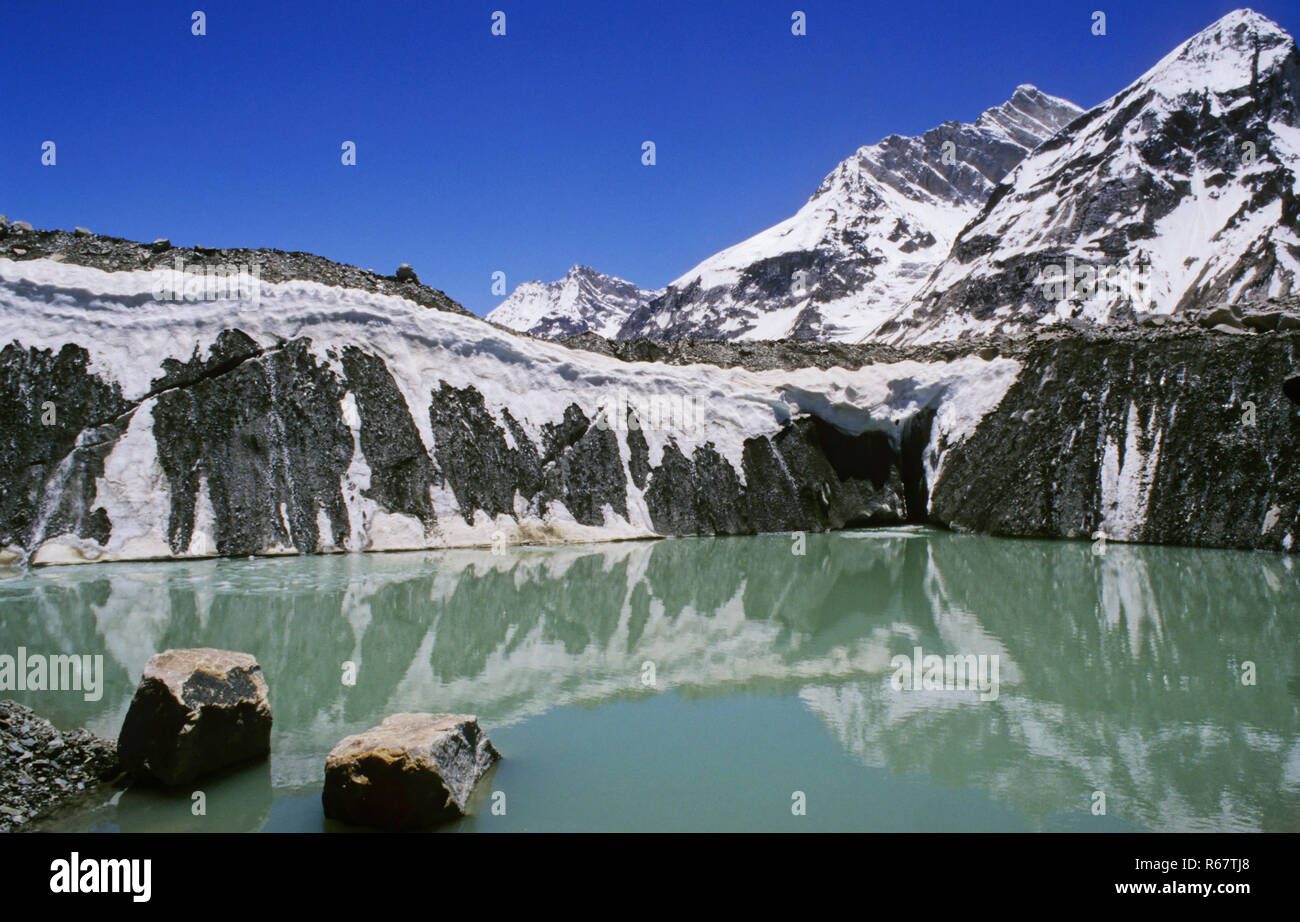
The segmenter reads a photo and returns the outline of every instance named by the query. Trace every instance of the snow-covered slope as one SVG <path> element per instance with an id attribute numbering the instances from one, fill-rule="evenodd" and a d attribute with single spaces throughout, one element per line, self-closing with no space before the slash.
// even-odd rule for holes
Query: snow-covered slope
<path id="1" fill-rule="evenodd" d="M 661 294 L 662 290 L 645 290 L 628 281 L 598 272 L 590 267 L 574 265 L 563 279 L 548 283 L 532 281 L 522 283 L 500 304 L 486 315 L 487 320 L 515 330 L 549 338 L 556 338 L 591 332 L 612 339 L 631 313 Z"/>
<path id="2" fill-rule="evenodd" d="M 1271 20 L 1249 10 L 1236 10 L 1182 44 L 1126 89 L 1086 114 L 1028 157 L 999 186 L 976 221 L 963 228 L 949 257 L 918 297 L 872 337 L 907 342 L 948 340 L 968 330 L 984 332 L 1079 317 L 1102 323 L 1140 311 L 1171 312 L 1208 302 L 1248 300 L 1294 293 L 1300 261 L 1300 59 L 1293 38 Z M 1088 271 L 1112 274 L 1113 284 L 1090 287 Z M 1074 272 L 1075 287 L 1054 286 L 1058 269 Z"/>
<path id="3" fill-rule="evenodd" d="M 804 206 L 793 217 L 707 259 L 671 283 L 664 295 L 636 310 L 621 329 L 619 338 L 812 339 L 853 339 L 880 324 L 905 304 L 947 253 L 962 226 L 975 215 L 997 182 L 1025 155 L 1081 112 L 1076 106 L 1026 85 L 1018 87 L 1010 100 L 981 114 L 973 124 L 946 123 L 918 137 L 893 136 L 861 149 L 831 172 Z"/>
<path id="4" fill-rule="evenodd" d="M 858 520 L 904 520 L 904 491 L 922 491 L 937 476 L 947 452 L 968 435 L 1011 384 L 1020 365 L 1008 358 L 899 363 L 858 368 L 760 371 L 629 362 L 522 336 L 468 316 L 430 309 L 400 297 L 300 280 L 257 284 L 258 302 L 159 302 L 154 271 L 107 271 L 48 259 L 0 260 L 0 494 L 0 555 L 39 562 L 463 546 L 497 541 L 551 543 L 671 534 L 819 530 Z M 871 477 L 831 459 L 845 438 L 873 456 Z"/>

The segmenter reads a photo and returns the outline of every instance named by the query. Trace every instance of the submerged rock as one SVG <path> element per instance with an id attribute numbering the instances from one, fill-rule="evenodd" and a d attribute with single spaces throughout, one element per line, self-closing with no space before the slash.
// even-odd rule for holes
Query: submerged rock
<path id="1" fill-rule="evenodd" d="M 322 799 L 325 815 L 347 823 L 389 829 L 415 829 L 463 817 L 473 788 L 500 757 L 473 715 L 404 713 L 387 717 L 380 726 L 343 739 L 328 755 Z"/>
<path id="2" fill-rule="evenodd" d="M 118 748 L 123 767 L 135 778 L 172 786 L 185 784 L 216 770 L 269 755 L 272 719 L 267 686 L 257 661 L 250 654 L 206 648 L 168 650 L 149 659 L 119 735 Z"/>

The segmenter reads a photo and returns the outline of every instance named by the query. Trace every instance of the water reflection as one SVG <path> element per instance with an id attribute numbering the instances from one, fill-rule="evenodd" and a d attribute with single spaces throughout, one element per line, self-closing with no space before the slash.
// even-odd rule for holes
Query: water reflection
<path id="1" fill-rule="evenodd" d="M 226 828 L 260 828 L 272 810 L 272 794 L 302 812 L 317 797 L 325 754 L 337 740 L 401 709 L 476 712 L 490 733 L 564 711 L 664 696 L 679 702 L 752 696 L 789 698 L 814 715 L 855 765 L 982 796 L 1041 829 L 1060 816 L 1087 816 L 1092 791 L 1105 791 L 1109 811 L 1136 827 L 1160 829 L 1300 829 L 1299 585 L 1292 558 L 1274 555 L 1110 545 L 1101 558 L 1085 543 L 1002 540 L 909 529 L 807 536 L 807 555 L 794 556 L 789 537 L 689 539 L 572 548 L 296 558 L 53 568 L 0 582 L 0 652 L 105 653 L 104 696 L 96 703 L 70 693 L 10 693 L 57 722 L 115 736 L 145 659 L 162 648 L 203 645 L 245 650 L 257 656 L 270 683 L 276 730 L 269 776 L 240 776 L 241 806 Z M 891 688 L 890 658 L 919 646 L 938 653 L 997 654 L 1002 688 L 995 702 L 966 691 L 905 692 Z M 106 814 L 124 828 L 172 828 L 167 802 L 129 791 Z M 342 683 L 344 662 L 356 664 L 356 686 Z M 657 688 L 642 685 L 645 663 L 654 663 Z M 1254 663 L 1256 685 L 1241 683 L 1244 662 Z"/>

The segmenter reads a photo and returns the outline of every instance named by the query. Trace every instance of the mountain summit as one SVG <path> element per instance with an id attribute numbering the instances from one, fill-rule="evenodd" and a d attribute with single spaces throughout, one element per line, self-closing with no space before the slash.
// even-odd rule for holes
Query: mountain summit
<path id="1" fill-rule="evenodd" d="M 1073 318 L 1103 323 L 1144 311 L 1171 313 L 1207 303 L 1251 300 L 1294 293 L 1300 261 L 1300 202 L 1296 192 L 1300 167 L 1300 60 L 1295 41 L 1276 23 L 1250 10 L 1237 10 L 1186 41 L 1127 88 L 1089 112 L 1027 157 L 992 195 L 980 216 L 961 231 L 947 260 L 916 299 L 872 336 L 919 342 L 949 339 L 968 331 L 1005 330 Z M 1045 282 L 1065 264 L 1081 274 L 1141 277 L 1141 286 L 1074 287 L 1061 299 Z"/>
<path id="2" fill-rule="evenodd" d="M 549 338 L 559 338 L 586 332 L 592 332 L 613 339 L 631 312 L 663 292 L 644 290 L 632 283 L 585 266 L 574 265 L 563 279 L 552 282 L 531 281 L 522 283 L 503 301 L 485 316 L 487 320 L 515 330 Z"/>
<path id="3" fill-rule="evenodd" d="M 1023 84 L 1005 103 L 983 112 L 973 124 L 947 122 L 918 137 L 889 136 L 877 144 L 861 148 L 835 168 L 796 215 L 706 260 L 671 283 L 664 295 L 633 312 L 619 334 L 620 338 L 676 338 L 684 336 L 728 339 L 849 338 L 878 325 L 907 302 L 948 251 L 953 239 L 1011 167 L 1082 111 L 1073 104 Z"/>
<path id="4" fill-rule="evenodd" d="M 1173 314 L 1212 305 L 1300 295 L 1300 53 L 1292 36 L 1270 19 L 1244 8 L 1228 14 L 1172 50 L 1132 84 L 1088 112 L 1026 84 L 968 125 L 949 121 L 917 137 L 890 136 L 841 162 L 794 216 L 701 262 L 657 293 L 602 276 L 577 295 L 560 294 L 569 280 L 546 289 L 522 287 L 490 319 L 547 336 L 592 331 L 622 339 L 799 339 L 936 343 L 969 334 L 1022 332 L 1064 321 L 1106 324 L 1148 313 Z"/>

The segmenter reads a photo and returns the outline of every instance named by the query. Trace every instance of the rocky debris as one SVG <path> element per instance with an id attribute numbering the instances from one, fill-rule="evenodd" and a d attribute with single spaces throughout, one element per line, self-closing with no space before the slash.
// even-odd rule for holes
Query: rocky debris
<path id="1" fill-rule="evenodd" d="M 115 744 L 80 728 L 64 733 L 17 701 L 0 701 L 0 832 L 19 830 L 101 783 L 117 777 L 120 773 Z"/>
<path id="2" fill-rule="evenodd" d="M 9 223 L 8 217 L 0 213 L 0 231 L 8 227 Z"/>
<path id="3" fill-rule="evenodd" d="M 343 739 L 328 755 L 322 798 L 325 816 L 350 824 L 393 830 L 428 827 L 463 816 L 474 787 L 500 757 L 473 715 L 402 713 L 385 718 L 380 726 Z"/>
<path id="4" fill-rule="evenodd" d="M 400 282 L 413 282 L 418 283 L 418 278 L 412 267 L 408 264 L 402 263 L 396 271 L 395 278 Z"/>
<path id="5" fill-rule="evenodd" d="M 853 343 L 778 340 L 773 341 L 659 340 L 610 340 L 591 333 L 555 340 L 567 346 L 594 352 L 632 362 L 658 362 L 668 364 L 712 364 L 721 367 L 741 367 L 753 371 L 808 367 L 853 369 L 869 365 L 903 362 L 945 362 L 975 354 L 984 359 L 1024 356 L 1039 338 L 1055 339 L 1064 337 L 1086 342 L 1150 342 L 1153 346 L 1203 334 L 1199 313 L 1185 313 L 1140 315 L 1102 327 L 1080 320 L 1069 320 L 1041 331 L 1014 330 L 965 337 L 939 343 L 897 345 L 879 342 Z M 1300 298 L 1294 303 L 1280 299 L 1260 303 L 1262 309 L 1283 311 L 1277 330 L 1300 329 Z M 1238 327 L 1242 325 L 1227 308 L 1222 308 Z M 1286 310 L 1294 310 L 1295 326 L 1287 326 L 1291 316 Z"/>
<path id="6" fill-rule="evenodd" d="M 297 279 L 335 286 L 398 296 L 430 308 L 466 315 L 471 313 L 440 290 L 423 285 L 415 278 L 403 281 L 303 252 L 266 249 L 196 247 L 172 248 L 168 240 L 160 239 L 150 244 L 96 234 L 86 236 L 60 230 L 34 230 L 27 222 L 14 222 L 8 229 L 0 228 L 0 258 L 31 259 L 50 258 L 60 253 L 65 263 L 96 268 L 109 272 L 174 268 L 175 259 L 180 259 L 186 267 L 245 265 L 258 267 L 260 281 L 281 282 Z M 14 230 L 27 232 L 18 240 Z M 22 245 L 22 253 L 14 251 L 14 245 Z"/>
<path id="7" fill-rule="evenodd" d="M 1215 306 L 1205 310 L 1193 311 L 1189 314 L 1200 327 L 1225 332 L 1252 332 L 1263 333 L 1300 329 L 1300 296 L 1287 296 Z"/>
<path id="8" fill-rule="evenodd" d="M 123 768 L 135 778 L 171 786 L 186 784 L 197 778 L 229 766 L 268 756 L 272 719 L 267 686 L 257 661 L 250 654 L 206 648 L 169 650 L 150 657 L 119 734 L 118 749 Z"/>
<path id="9" fill-rule="evenodd" d="M 87 237 L 93 235 L 91 231 L 84 227 L 78 226 L 74 228 L 74 234 L 77 236 Z"/>

